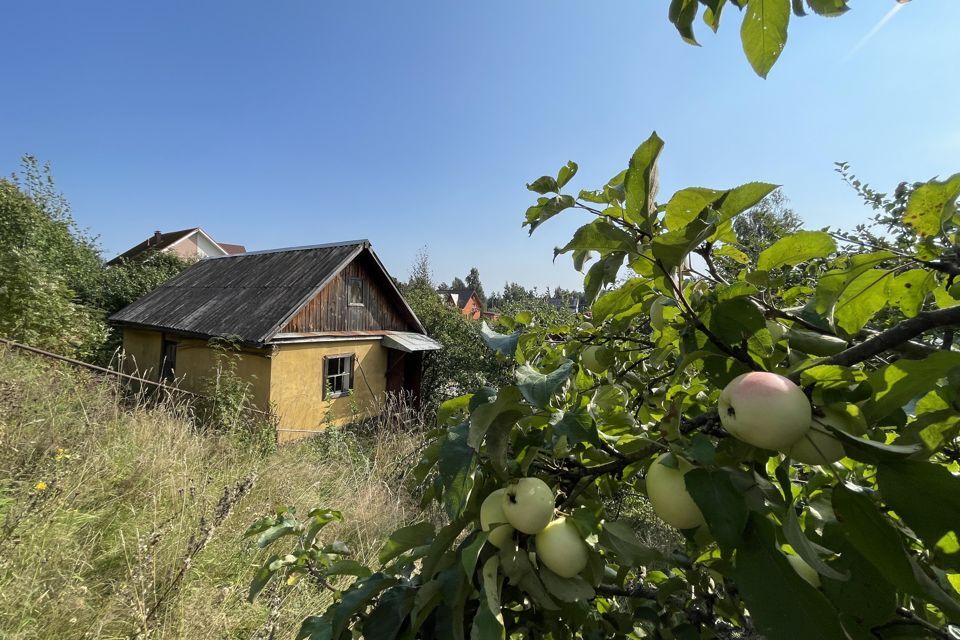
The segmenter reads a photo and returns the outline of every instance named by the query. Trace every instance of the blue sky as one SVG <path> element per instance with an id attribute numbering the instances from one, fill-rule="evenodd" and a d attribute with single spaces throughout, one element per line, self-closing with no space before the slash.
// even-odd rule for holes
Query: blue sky
<path id="1" fill-rule="evenodd" d="M 667 0 L 549 0 L 294 2 L 23 2 L 6 4 L 0 24 L 0 54 L 5 62 L 0 103 L 0 172 L 10 173 L 25 152 L 49 162 L 80 223 L 98 235 L 108 258 L 157 230 L 202 226 L 218 239 L 259 249 L 369 237 L 393 274 L 405 279 L 417 250 L 426 244 L 438 280 L 449 280 L 477 265 L 488 292 L 511 279 L 528 285 L 577 287 L 581 281 L 565 256 L 552 263 L 552 253 L 584 219 L 557 217 L 529 239 L 519 224 L 532 197 L 523 184 L 573 158 L 582 167 L 573 187 L 595 187 L 623 168 L 633 149 L 654 129 L 667 141 L 661 165 L 662 199 L 683 186 L 726 187 L 757 179 L 780 183 L 808 226 L 853 225 L 869 213 L 833 173 L 833 161 L 844 160 L 876 187 L 891 188 L 901 179 L 922 179 L 960 171 L 960 85 L 954 79 L 960 55 L 960 1 L 926 0 L 911 3 L 851 55 L 859 42 L 893 6 L 893 0 L 857 0 L 848 16 L 831 20 L 812 16 L 792 21 L 788 46 L 766 82 L 753 75 L 738 46 L 739 15 L 731 8 L 718 36 L 698 23 L 701 48 L 684 45 L 665 18 Z"/>

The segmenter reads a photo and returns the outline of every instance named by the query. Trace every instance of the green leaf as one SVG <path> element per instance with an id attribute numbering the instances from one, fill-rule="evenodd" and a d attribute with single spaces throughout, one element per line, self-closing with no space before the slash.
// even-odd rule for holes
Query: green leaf
<path id="1" fill-rule="evenodd" d="M 882 443 L 872 440 L 865 439 L 836 428 L 829 424 L 823 423 L 823 427 L 830 431 L 832 435 L 842 443 L 845 453 L 851 458 L 869 464 L 876 464 L 885 460 L 899 460 L 913 456 L 923 451 L 923 446 L 917 443 L 907 445 L 889 444 Z"/>
<path id="2" fill-rule="evenodd" d="M 342 513 L 339 511 L 321 508 L 317 508 L 310 511 L 308 514 L 309 519 L 306 534 L 303 541 L 304 547 L 309 548 L 313 543 L 320 530 L 328 524 L 332 522 L 339 522 L 343 520 Z"/>
<path id="3" fill-rule="evenodd" d="M 629 310 L 637 304 L 643 292 L 650 289 L 644 280 L 640 278 L 632 278 L 620 286 L 600 296 L 592 306 L 594 322 L 600 322 L 613 315 Z"/>
<path id="4" fill-rule="evenodd" d="M 714 255 L 731 259 L 740 264 L 744 265 L 750 263 L 750 257 L 742 251 L 728 244 L 724 244 L 717 247 L 715 247 L 712 251 Z"/>
<path id="5" fill-rule="evenodd" d="M 810 585 L 793 569 L 786 557 L 776 546 L 773 525 L 761 515 L 752 512 L 743 541 L 736 552 L 735 582 L 759 632 L 767 637 L 782 640 L 847 640 L 836 613 L 825 596 Z"/>
<path id="6" fill-rule="evenodd" d="M 657 166 L 657 159 L 663 147 L 663 142 L 654 131 L 645 142 L 640 145 L 631 158 L 624 180 L 624 184 L 626 195 L 625 217 L 628 222 L 639 223 L 648 221 L 655 208 L 654 200 L 658 189 Z"/>
<path id="7" fill-rule="evenodd" d="M 553 440 L 551 444 L 555 446 L 560 437 L 565 437 L 569 447 L 584 442 L 599 446 L 600 440 L 596 425 L 592 417 L 586 407 L 580 407 L 574 410 L 559 411 L 552 414 L 550 421 L 553 432 Z"/>
<path id="8" fill-rule="evenodd" d="M 473 394 L 467 394 L 446 400 L 442 402 L 437 412 L 437 417 L 436 424 L 445 426 L 450 418 L 468 409 L 468 407 Z"/>
<path id="9" fill-rule="evenodd" d="M 643 566 L 653 563 L 663 562 L 664 558 L 660 551 L 642 542 L 629 524 L 623 521 L 603 521 L 598 541 L 601 547 L 611 552 L 620 564 L 628 566 Z"/>
<path id="10" fill-rule="evenodd" d="M 897 591 L 891 583 L 884 579 L 874 566 L 845 539 L 838 522 L 827 522 L 824 527 L 824 543 L 839 552 L 839 557 L 832 561 L 837 570 L 850 575 L 849 579 L 835 580 L 825 575 L 822 580 L 822 589 L 836 608 L 842 612 L 841 619 L 845 627 L 862 628 L 869 632 L 870 628 L 888 621 L 894 613 L 897 603 Z"/>
<path id="11" fill-rule="evenodd" d="M 836 241 L 828 233 L 817 231 L 800 231 L 781 238 L 768 248 L 760 253 L 757 264 L 757 268 L 762 271 L 769 271 L 775 268 L 787 265 L 796 265 L 812 259 L 825 257 L 836 251 Z"/>
<path id="12" fill-rule="evenodd" d="M 960 353 L 939 351 L 921 360 L 899 360 L 878 369 L 870 374 L 868 380 L 873 392 L 873 397 L 868 400 L 864 406 L 864 413 L 870 423 L 885 417 L 935 387 L 938 381 L 960 365 Z"/>
<path id="13" fill-rule="evenodd" d="M 362 626 L 363 636 L 366 640 L 394 640 L 398 635 L 404 623 L 414 604 L 417 588 L 406 585 L 395 585 L 386 590 L 380 597 L 377 604 L 364 621 Z"/>
<path id="14" fill-rule="evenodd" d="M 352 617 L 367 607 L 376 595 L 397 583 L 397 579 L 388 576 L 382 573 L 377 573 L 368 577 L 357 580 L 343 595 L 341 601 L 333 606 L 332 623 L 333 630 L 332 637 L 339 639 L 350 623 Z"/>
<path id="15" fill-rule="evenodd" d="M 723 7 L 727 0 L 705 0 L 704 3 L 706 6 L 703 16 L 704 21 L 715 33 L 719 27 L 719 22 Z"/>
<path id="16" fill-rule="evenodd" d="M 936 285 L 936 281 L 934 272 L 921 269 L 911 269 L 896 276 L 889 286 L 891 303 L 897 305 L 905 316 L 909 318 L 915 316 L 921 311 L 924 300 Z"/>
<path id="17" fill-rule="evenodd" d="M 603 255 L 615 251 L 636 252 L 636 241 L 625 231 L 602 219 L 598 219 L 578 228 L 570 242 L 562 248 L 554 249 L 554 257 L 573 250 L 586 250 L 595 251 Z"/>
<path id="18" fill-rule="evenodd" d="M 733 485 L 729 472 L 720 470 L 712 471 L 697 467 L 684 475 L 685 487 L 703 514 L 711 533 L 722 547 L 731 548 L 738 546 L 742 541 L 742 535 L 747 522 L 748 512 L 743 493 Z"/>
<path id="19" fill-rule="evenodd" d="M 666 212 L 664 218 L 664 224 L 668 230 L 675 230 L 680 229 L 699 216 L 704 209 L 712 205 L 729 192 L 697 187 L 680 190 L 674 194 L 666 206 Z"/>
<path id="20" fill-rule="evenodd" d="M 696 17 L 698 10 L 698 0 L 672 0 L 668 12 L 668 19 L 675 25 L 683 40 L 689 44 L 697 45 L 693 30 L 693 23 Z"/>
<path id="21" fill-rule="evenodd" d="M 786 539 L 800 557 L 821 575 L 839 581 L 849 580 L 849 575 L 840 572 L 832 568 L 823 561 L 813 544 L 801 529 L 795 507 L 789 506 L 782 528 Z"/>
<path id="22" fill-rule="evenodd" d="M 565 165 L 559 170 L 556 182 L 559 188 L 563 188 L 576 174 L 578 170 L 578 164 L 572 161 L 568 161 L 566 165 Z"/>
<path id="23" fill-rule="evenodd" d="M 525 399 L 534 406 L 541 409 L 546 408 L 550 401 L 569 378 L 575 364 L 570 360 L 564 360 L 558 367 L 548 374 L 542 374 L 528 364 L 524 364 L 516 370 L 517 387 Z"/>
<path id="24" fill-rule="evenodd" d="M 778 185 L 760 182 L 749 182 L 727 191 L 719 206 L 720 217 L 718 222 L 725 222 L 754 206 L 778 187 Z"/>
<path id="25" fill-rule="evenodd" d="M 257 540 L 257 547 L 264 548 L 276 540 L 287 535 L 291 535 L 298 532 L 301 528 L 295 520 L 289 519 L 269 528 L 260 535 Z"/>
<path id="26" fill-rule="evenodd" d="M 592 304 L 598 294 L 603 287 L 615 281 L 619 270 L 623 263 L 625 254 L 617 252 L 605 256 L 596 262 L 588 271 L 584 279 L 584 299 L 587 304 Z"/>
<path id="27" fill-rule="evenodd" d="M 815 291 L 813 310 L 819 315 L 832 318 L 833 310 L 837 300 L 851 281 L 867 270 L 875 268 L 884 261 L 894 257 L 893 253 L 886 251 L 880 251 L 871 253 L 854 255 L 850 257 L 849 264 L 843 268 L 829 270 L 821 276 Z"/>
<path id="28" fill-rule="evenodd" d="M 744 51 L 752 67 L 759 76 L 765 78 L 779 57 L 787 40 L 787 28 L 791 12 L 790 0 L 748 0 L 747 11 L 741 26 L 741 38 Z"/>
<path id="29" fill-rule="evenodd" d="M 861 274 L 849 282 L 839 297 L 834 310 L 835 324 L 849 335 L 854 335 L 860 331 L 874 315 L 880 311 L 890 301 L 889 286 L 893 279 L 893 272 L 888 270 L 870 270 Z"/>
<path id="30" fill-rule="evenodd" d="M 432 524 L 428 522 L 422 522 L 400 528 L 392 533 L 379 552 L 378 559 L 384 565 L 394 558 L 411 549 L 428 544 L 432 541 L 435 532 Z"/>
<path id="31" fill-rule="evenodd" d="M 508 358 L 513 358 L 515 354 L 517 345 L 521 334 L 519 331 L 510 335 L 506 335 L 495 332 L 487 325 L 485 321 L 482 321 L 480 330 L 481 336 L 487 346 L 494 351 Z"/>
<path id="32" fill-rule="evenodd" d="M 469 423 L 464 423 L 448 430 L 448 434 L 442 445 L 438 465 L 439 475 L 444 486 L 443 503 L 449 517 L 455 518 L 463 511 L 473 485 L 473 469 L 475 462 L 475 451 L 468 443 Z"/>
<path id="33" fill-rule="evenodd" d="M 481 604 L 474 619 L 471 640 L 502 640 L 506 637 L 500 599 L 501 580 L 499 576 L 500 557 L 494 554 L 485 563 L 481 573 L 485 606 Z"/>
<path id="34" fill-rule="evenodd" d="M 835 17 L 841 15 L 850 9 L 847 5 L 847 0 L 807 0 L 808 4 L 813 12 L 819 15 L 829 17 Z"/>
<path id="35" fill-rule="evenodd" d="M 327 612 L 321 616 L 308 616 L 302 623 L 295 640 L 333 640 L 333 632 L 332 621 Z"/>
<path id="36" fill-rule="evenodd" d="M 263 588 L 267 585 L 274 574 L 271 565 L 279 559 L 280 555 L 272 555 L 263 563 L 257 571 L 251 583 L 247 598 L 248 602 L 252 602 Z"/>
<path id="37" fill-rule="evenodd" d="M 658 235 L 652 242 L 652 250 L 655 257 L 668 269 L 678 267 L 692 250 L 707 239 L 715 229 L 715 225 L 699 219 L 695 219 L 683 228 Z"/>
<path id="38" fill-rule="evenodd" d="M 558 195 L 551 198 L 544 197 L 538 198 L 537 204 L 527 208 L 524 226 L 530 226 L 529 233 L 532 234 L 537 227 L 561 212 L 576 205 L 573 197 L 569 195 Z"/>
<path id="39" fill-rule="evenodd" d="M 885 501 L 924 542 L 938 560 L 938 565 L 960 570 L 960 477 L 955 476 L 943 466 L 926 462 L 906 462 L 886 462 L 879 466 L 877 475 L 878 485 Z"/>
<path id="40" fill-rule="evenodd" d="M 522 589 L 542 608 L 548 610 L 555 610 L 559 608 L 555 601 L 548 594 L 530 562 L 526 549 L 519 549 L 515 546 L 508 546 L 500 549 L 499 556 L 502 569 L 512 585 L 518 586 Z"/>
<path id="41" fill-rule="evenodd" d="M 932 602 L 942 609 L 952 621 L 960 619 L 960 602 L 942 590 L 906 552 L 901 537 L 868 497 L 839 485 L 833 491 L 833 507 L 845 537 L 866 558 L 872 563 L 885 578 L 900 590 Z"/>
<path id="42" fill-rule="evenodd" d="M 344 559 L 334 562 L 323 571 L 327 575 L 347 575 L 359 577 L 365 577 L 372 574 L 369 568 L 362 564 L 358 561 L 353 559 Z"/>
<path id="43" fill-rule="evenodd" d="M 595 595 L 593 587 L 579 575 L 572 578 L 562 578 L 551 571 L 543 565 L 539 569 L 539 575 L 548 592 L 557 599 L 563 602 L 574 602 L 592 599 Z"/>
<path id="44" fill-rule="evenodd" d="M 550 176 L 542 176 L 533 182 L 526 185 L 527 189 L 542 195 L 549 193 L 555 193 L 559 192 L 560 188 L 555 179 Z"/>
<path id="45" fill-rule="evenodd" d="M 844 537 L 865 557 L 869 560 L 888 581 L 904 591 L 912 593 L 917 593 L 917 587 L 909 561 L 900 536 L 890 523 L 883 517 L 869 497 L 840 485 L 834 489 L 832 501 L 834 510 L 841 525 Z"/>
<path id="46" fill-rule="evenodd" d="M 460 558 L 461 564 L 468 579 L 472 579 L 480 553 L 489 536 L 489 532 L 481 531 L 477 531 L 469 543 L 461 546 L 460 551 Z"/>
<path id="47" fill-rule="evenodd" d="M 957 212 L 956 201 L 960 191 L 960 172 L 943 181 L 933 180 L 923 184 L 914 190 L 909 197 L 903 219 L 906 223 L 910 225 L 922 236 L 930 236 L 939 234 L 943 225 Z"/>

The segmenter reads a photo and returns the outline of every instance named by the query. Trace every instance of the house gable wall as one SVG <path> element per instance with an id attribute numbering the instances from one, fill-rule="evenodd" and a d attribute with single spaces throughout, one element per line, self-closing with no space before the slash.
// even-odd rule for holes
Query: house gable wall
<path id="1" fill-rule="evenodd" d="M 373 264 L 370 257 L 363 252 L 343 269 L 281 329 L 282 333 L 334 332 L 351 331 L 418 331 L 403 315 L 395 294 L 383 279 L 382 272 Z M 348 300 L 348 287 L 351 278 L 360 278 L 363 284 L 363 305 L 349 305 Z"/>
<path id="2" fill-rule="evenodd" d="M 334 342 L 287 344 L 277 346 L 272 358 L 270 402 L 279 419 L 278 438 L 280 442 L 298 439 L 323 430 L 329 426 L 342 426 L 358 419 L 376 414 L 385 394 L 386 384 L 387 351 L 377 339 Z M 355 354 L 353 394 L 324 401 L 324 356 Z"/>

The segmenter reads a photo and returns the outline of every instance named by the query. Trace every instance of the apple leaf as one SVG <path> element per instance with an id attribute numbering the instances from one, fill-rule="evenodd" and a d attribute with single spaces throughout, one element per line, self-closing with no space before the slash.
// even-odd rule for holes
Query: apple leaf
<path id="1" fill-rule="evenodd" d="M 638 223 L 647 221 L 655 208 L 654 199 L 658 189 L 657 160 L 664 143 L 655 132 L 645 142 L 640 145 L 631 157 L 624 179 L 624 185 L 626 197 L 624 216 L 629 222 Z"/>
<path id="2" fill-rule="evenodd" d="M 380 640 L 394 640 L 402 627 L 404 621 L 414 606 L 414 602 L 418 589 L 414 586 L 399 584 L 389 588 L 381 594 L 376 605 L 368 615 L 362 624 L 363 637 Z"/>
<path id="3" fill-rule="evenodd" d="M 736 551 L 735 582 L 759 632 L 769 638 L 792 639 L 846 640 L 846 636 L 841 626 L 836 612 L 824 595 L 807 583 L 792 567 L 784 554 L 776 547 L 774 525 L 760 514 L 751 512 L 742 542 Z"/>
<path id="4" fill-rule="evenodd" d="M 741 26 L 741 37 L 743 49 L 752 67 L 759 76 L 765 78 L 781 54 L 787 39 L 787 28 L 790 16 L 791 6 L 790 0 L 747 0 L 747 12 Z"/>
<path id="5" fill-rule="evenodd" d="M 748 510 L 742 493 L 733 485 L 728 472 L 723 470 L 711 471 L 698 467 L 685 474 L 684 479 L 687 490 L 703 514 L 711 533 L 723 548 L 734 548 L 742 542 L 742 535 L 748 519 Z"/>
<path id="6" fill-rule="evenodd" d="M 757 264 L 758 271 L 769 271 L 778 267 L 789 265 L 796 265 L 812 259 L 825 257 L 836 251 L 836 242 L 829 234 L 819 231 L 800 231 L 780 238 L 772 245 L 760 253 Z"/>
<path id="7" fill-rule="evenodd" d="M 432 541 L 435 533 L 433 525 L 428 522 L 421 522 L 416 524 L 400 528 L 392 533 L 383 546 L 378 555 L 378 559 L 381 564 L 385 564 L 402 553 L 416 547 L 428 544 Z"/>
<path id="8" fill-rule="evenodd" d="M 520 392 L 529 403 L 540 409 L 546 408 L 552 398 L 569 378 L 574 366 L 573 360 L 564 360 L 558 367 L 548 374 L 543 374 L 537 371 L 529 364 L 525 364 L 519 367 L 516 372 L 517 386 Z"/>
<path id="9" fill-rule="evenodd" d="M 903 218 L 904 222 L 910 225 L 922 236 L 931 236 L 940 233 L 942 225 L 957 213 L 956 202 L 960 192 L 960 172 L 943 181 L 932 180 L 917 187 L 910 195 Z"/>
<path id="10" fill-rule="evenodd" d="M 925 462 L 906 461 L 883 463 L 878 468 L 878 485 L 885 501 L 924 542 L 943 566 L 960 570 L 960 479 L 942 466 Z M 936 500 L 917 500 L 918 496 L 936 496 Z"/>
<path id="11" fill-rule="evenodd" d="M 815 546 L 803 532 L 800 526 L 796 511 L 793 506 L 788 506 L 787 514 L 782 527 L 784 535 L 797 554 L 810 566 L 823 576 L 839 581 L 849 580 L 849 574 L 842 573 L 826 564 L 817 551 Z"/>
<path id="12" fill-rule="evenodd" d="M 571 578 L 564 578 L 557 575 L 544 565 L 539 567 L 539 576 L 549 593 L 562 602 L 576 602 L 580 600 L 587 600 L 593 598 L 595 594 L 593 587 L 579 575 Z"/>
<path id="13" fill-rule="evenodd" d="M 956 352 L 938 351 L 921 360 L 898 360 L 871 373 L 868 380 L 875 395 L 864 405 L 864 413 L 869 422 L 876 421 L 899 409 L 915 398 L 932 389 L 938 381 L 960 365 L 960 353 Z"/>

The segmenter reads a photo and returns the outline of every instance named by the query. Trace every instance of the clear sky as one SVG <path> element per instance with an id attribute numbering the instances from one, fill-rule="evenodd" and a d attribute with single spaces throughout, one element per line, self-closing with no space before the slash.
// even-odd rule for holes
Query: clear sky
<path id="1" fill-rule="evenodd" d="M 426 244 L 438 280 L 449 280 L 477 265 L 488 292 L 511 279 L 528 285 L 580 287 L 567 256 L 552 263 L 552 247 L 564 244 L 582 218 L 554 219 L 529 239 L 520 225 L 532 197 L 523 184 L 573 158 L 582 168 L 572 187 L 596 187 L 624 167 L 632 151 L 654 129 L 667 141 L 661 168 L 662 198 L 685 186 L 729 187 L 755 178 L 782 184 L 793 206 L 811 226 L 852 225 L 869 213 L 833 173 L 833 161 L 846 160 L 875 187 L 892 188 L 900 179 L 923 179 L 960 170 L 959 1 L 915 0 L 858 47 L 894 4 L 892 0 L 854 0 L 852 12 L 838 19 L 794 18 L 786 51 L 766 82 L 753 74 L 738 45 L 739 19 L 732 7 L 717 36 L 699 22 L 700 49 L 684 44 L 666 19 L 667 0 L 451 0 L 323 2 L 160 1 L 48 1 L 5 3 L 0 18 L 0 172 L 10 173 L 25 152 L 49 162 L 80 223 L 98 235 L 108 258 L 158 230 L 202 226 L 217 239 L 259 249 L 368 238 L 394 274 L 404 279 L 418 249 Z"/>

